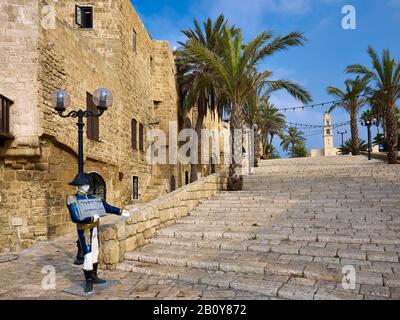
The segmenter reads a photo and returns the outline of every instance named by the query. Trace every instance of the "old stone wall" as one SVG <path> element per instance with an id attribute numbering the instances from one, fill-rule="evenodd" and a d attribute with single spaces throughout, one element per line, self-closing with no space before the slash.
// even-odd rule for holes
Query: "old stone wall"
<path id="1" fill-rule="evenodd" d="M 38 83 L 37 79 L 38 69 L 38 60 L 39 54 L 37 50 L 37 44 L 39 36 L 38 15 L 39 5 L 38 0 L 30 0 L 17 2 L 12 0 L 2 0 L 0 3 L 0 37 L 1 41 L 0 50 L 0 93 L 15 102 L 10 110 L 11 114 L 10 130 L 15 137 L 14 141 L 6 143 L 7 148 L 0 148 L 0 158 L 7 151 L 8 155 L 34 156 L 38 155 L 39 142 L 38 135 L 40 134 L 39 117 L 37 98 L 37 93 Z"/>
<path id="2" fill-rule="evenodd" d="M 15 137 L 14 141 L 6 143 L 0 150 L 0 252 L 15 251 L 28 247 L 37 241 L 51 238 L 72 231 L 74 227 L 69 218 L 65 201 L 67 195 L 75 191 L 67 185 L 77 172 L 77 136 L 76 119 L 63 119 L 54 113 L 50 98 L 53 91 L 59 89 L 67 90 L 71 97 L 71 106 L 67 111 L 80 108 L 86 109 L 86 93 L 92 93 L 99 87 L 108 87 L 114 95 L 114 104 L 99 120 L 100 141 L 87 140 L 85 133 L 85 171 L 98 173 L 105 180 L 107 191 L 107 201 L 116 206 L 124 206 L 135 202 L 132 198 L 132 176 L 139 176 L 139 192 L 143 195 L 152 183 L 154 169 L 147 160 L 145 151 L 133 150 L 131 143 L 131 120 L 135 119 L 144 125 L 145 133 L 157 115 L 161 115 L 163 129 L 168 121 L 177 119 L 176 92 L 174 79 L 173 56 L 166 42 L 156 42 L 151 39 L 129 0 L 103 1 L 93 1 L 82 4 L 94 6 L 94 29 L 80 29 L 75 22 L 75 1 L 25 1 L 21 3 L 9 0 L 1 2 L 0 19 L 5 27 L 0 29 L 1 42 L 0 60 L 3 64 L 0 80 L 0 93 L 15 101 L 11 111 L 11 130 Z M 56 17 L 54 26 L 42 25 L 43 9 L 47 4 L 55 6 Z M 168 179 L 175 169 L 168 166 L 159 171 L 158 178 Z M 159 87 L 160 95 L 157 99 L 162 107 L 156 111 L 152 88 Z M 133 29 L 137 36 L 135 49 L 133 45 Z"/>
<path id="3" fill-rule="evenodd" d="M 120 217 L 110 216 L 104 218 L 100 227 L 100 237 L 101 241 L 100 250 L 100 266 L 110 269 L 114 269 L 118 263 L 123 261 L 125 253 L 133 250 L 145 244 L 147 239 L 150 239 L 156 232 L 159 229 L 175 223 L 177 219 L 187 215 L 193 209 L 203 200 L 207 199 L 226 187 L 226 171 L 225 171 L 203 178 L 170 194 L 138 207 L 130 209 L 131 216 L 128 220 Z"/>

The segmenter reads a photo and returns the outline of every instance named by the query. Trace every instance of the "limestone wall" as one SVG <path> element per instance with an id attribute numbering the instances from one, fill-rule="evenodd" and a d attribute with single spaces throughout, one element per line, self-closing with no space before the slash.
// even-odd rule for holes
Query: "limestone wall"
<path id="1" fill-rule="evenodd" d="M 125 253 L 133 250 L 145 244 L 147 239 L 151 238 L 155 234 L 156 230 L 175 223 L 177 219 L 185 216 L 203 200 L 208 199 L 220 190 L 224 189 L 226 185 L 226 171 L 203 178 L 192 184 L 186 186 L 168 195 L 153 201 L 138 208 L 130 210 L 132 216 L 128 220 L 115 216 L 109 216 L 103 220 L 100 229 L 100 235 L 101 243 L 100 248 L 101 252 L 100 257 L 101 265 L 109 269 L 114 269 L 117 263 L 122 262 L 124 257 Z"/>
<path id="2" fill-rule="evenodd" d="M 15 102 L 10 109 L 10 130 L 15 137 L 14 141 L 7 143 L 7 151 L 9 155 L 37 156 L 39 152 L 39 140 L 38 136 L 40 132 L 39 121 L 39 114 L 37 106 L 38 74 L 38 65 L 37 63 L 39 55 L 36 45 L 39 37 L 38 14 L 39 7 L 38 0 L 15 1 L 13 0 L 2 0 L 0 3 L 0 62 L 1 66 L 0 71 L 0 93 Z M 4 153 L 4 149 L 0 149 L 0 157 Z"/>
<path id="3" fill-rule="evenodd" d="M 107 183 L 107 201 L 116 206 L 124 206 L 134 203 L 132 196 L 132 176 L 139 176 L 139 193 L 145 194 L 147 186 L 151 184 L 154 169 L 147 160 L 145 151 L 133 150 L 131 143 L 131 121 L 134 117 L 147 131 L 156 114 L 161 116 L 163 128 L 168 128 L 166 122 L 177 119 L 176 91 L 173 55 L 167 43 L 153 41 L 144 26 L 129 0 L 101 0 L 82 3 L 92 5 L 94 9 L 94 29 L 80 29 L 75 23 L 75 1 L 30 0 L 24 1 L 5 0 L 0 2 L 0 59 L 2 66 L 0 73 L 0 93 L 16 102 L 11 109 L 11 131 L 15 138 L 0 148 L 0 252 L 15 251 L 28 247 L 40 240 L 46 240 L 73 230 L 74 226 L 70 221 L 65 200 L 67 195 L 76 191 L 67 185 L 77 172 L 77 134 L 76 119 L 63 119 L 56 115 L 50 100 L 52 92 L 57 89 L 67 90 L 71 97 L 71 106 L 67 111 L 81 108 L 86 109 L 86 92 L 93 93 L 98 87 L 108 87 L 114 94 L 114 104 L 99 120 L 100 141 L 88 140 L 84 134 L 85 171 L 99 173 Z M 42 22 L 45 5 L 53 5 L 55 10 L 55 24 L 43 26 Z M 161 93 L 157 98 L 163 105 L 161 109 L 154 109 L 153 87 L 160 88 Z M 175 169 L 167 166 L 159 172 L 166 180 Z M 137 47 L 133 48 L 133 28 L 137 35 Z M 152 67 L 152 57 L 156 57 L 158 63 Z"/>

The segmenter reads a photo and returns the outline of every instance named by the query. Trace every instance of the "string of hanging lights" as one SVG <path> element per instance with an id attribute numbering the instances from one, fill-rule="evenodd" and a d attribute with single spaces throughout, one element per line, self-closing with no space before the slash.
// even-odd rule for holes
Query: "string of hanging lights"
<path id="1" fill-rule="evenodd" d="M 327 127 L 322 125 L 306 124 L 302 124 L 289 122 L 285 122 L 289 125 L 295 127 L 303 128 L 308 129 L 318 128 L 322 128 Z M 342 122 L 332 125 L 331 127 L 335 129 L 338 128 L 342 127 L 351 123 L 351 121 L 344 121 L 346 122 Z"/>
<path id="2" fill-rule="evenodd" d="M 350 99 L 343 99 L 341 100 L 336 100 L 319 103 L 307 105 L 290 107 L 279 108 L 278 111 L 285 111 L 283 112 L 289 111 L 304 110 L 310 108 L 314 108 L 322 106 L 322 107 L 327 106 L 331 106 L 338 105 Z M 368 97 L 370 98 L 373 96 L 372 93 L 367 93 L 365 94 L 361 94 L 356 97 L 359 98 L 364 97 Z M 386 90 L 376 90 L 379 91 L 386 92 L 391 89 L 396 88 L 400 88 L 400 86 L 396 85 L 391 87 Z"/>

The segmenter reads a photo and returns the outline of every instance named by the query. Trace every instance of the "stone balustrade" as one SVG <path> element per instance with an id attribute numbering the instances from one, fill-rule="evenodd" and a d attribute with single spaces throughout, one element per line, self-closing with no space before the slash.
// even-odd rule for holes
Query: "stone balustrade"
<path id="1" fill-rule="evenodd" d="M 225 188 L 227 179 L 227 171 L 224 171 L 201 179 L 174 192 L 142 205 L 138 207 L 127 207 L 126 209 L 130 211 L 131 216 L 128 220 L 118 216 L 109 216 L 103 219 L 100 228 L 100 266 L 109 269 L 115 269 L 117 264 L 123 261 L 125 253 L 133 250 L 147 243 L 147 240 L 153 237 L 157 230 L 176 223 L 176 220 L 188 215 L 200 202 L 209 198 Z"/>

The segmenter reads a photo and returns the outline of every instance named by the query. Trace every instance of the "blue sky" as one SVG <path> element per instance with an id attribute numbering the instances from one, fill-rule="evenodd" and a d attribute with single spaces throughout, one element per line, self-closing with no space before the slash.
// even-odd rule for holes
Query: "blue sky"
<path id="1" fill-rule="evenodd" d="M 326 86 L 333 85 L 342 88 L 344 80 L 349 77 L 342 72 L 348 64 L 359 63 L 369 65 L 369 58 L 366 52 L 368 45 L 373 46 L 379 53 L 385 48 L 389 48 L 393 56 L 400 61 L 400 0 L 286 0 L 150 0 L 131 0 L 134 6 L 154 39 L 169 40 L 171 47 L 177 46 L 177 41 L 185 40 L 180 30 L 193 26 L 193 18 L 201 22 L 210 17 L 214 18 L 221 13 L 232 23 L 243 29 L 247 40 L 265 30 L 272 30 L 277 34 L 283 34 L 293 31 L 302 31 L 308 40 L 304 47 L 292 48 L 267 59 L 259 68 L 273 70 L 275 79 L 285 78 L 299 82 L 311 92 L 315 103 L 333 100 L 326 92 Z M 324 108 L 292 112 L 285 112 L 289 122 L 322 125 Z M 343 30 L 342 25 L 342 8 L 346 5 L 352 5 L 356 8 L 357 30 Z M 274 95 L 272 100 L 278 107 L 295 106 L 300 104 L 283 92 Z M 331 114 L 333 122 L 337 123 L 349 120 L 348 114 L 339 109 Z M 307 147 L 311 149 L 322 147 L 322 137 L 317 135 L 308 138 Z M 341 140 L 335 131 L 335 145 L 339 147 Z M 361 138 L 366 139 L 366 129 L 360 127 Z M 307 135 L 311 130 L 303 130 Z M 274 143 L 279 147 L 279 140 Z M 285 154 L 279 149 L 283 157 Z"/>

